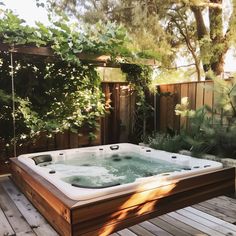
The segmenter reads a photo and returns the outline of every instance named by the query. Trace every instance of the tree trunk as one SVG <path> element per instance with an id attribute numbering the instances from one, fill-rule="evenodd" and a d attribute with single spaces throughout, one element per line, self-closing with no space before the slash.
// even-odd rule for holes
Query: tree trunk
<path id="1" fill-rule="evenodd" d="M 211 69 L 214 73 L 215 75 L 219 76 L 224 72 L 224 68 L 225 56 L 226 53 L 222 53 L 220 56 L 218 61 L 211 63 Z"/>
<path id="2" fill-rule="evenodd" d="M 203 17 L 201 8 L 196 6 L 191 6 L 191 9 L 194 14 L 196 24 L 197 32 L 197 37 L 199 41 L 203 39 L 204 37 L 208 36 L 208 33 L 204 22 L 204 18 Z M 205 53 L 205 45 L 201 45 L 200 43 L 200 52 L 202 60 L 203 68 L 203 69 L 205 73 L 210 70 L 210 64 L 204 61 L 204 56 L 203 56 Z M 206 76 L 206 80 L 208 79 Z"/>
<path id="3" fill-rule="evenodd" d="M 224 69 L 224 57 L 227 50 L 225 50 L 225 45 L 223 33 L 223 21 L 222 17 L 223 11 L 222 13 L 222 8 L 210 8 L 209 11 L 210 32 L 210 37 L 212 41 L 212 55 L 210 63 L 211 67 L 211 69 L 214 73 L 216 75 L 220 75 L 223 73 Z M 211 0 L 211 3 L 214 3 L 222 5 L 222 0 Z"/>
<path id="4" fill-rule="evenodd" d="M 218 7 L 209 7 L 209 16 L 210 30 L 208 34 L 204 21 L 201 8 L 196 6 L 192 6 L 191 9 L 194 15 L 196 21 L 197 31 L 198 40 L 202 40 L 205 37 L 209 36 L 211 41 L 209 47 L 204 47 L 207 45 L 201 44 L 200 47 L 201 58 L 203 58 L 203 68 L 206 74 L 211 68 L 215 75 L 221 75 L 224 70 L 224 65 L 225 55 L 228 49 L 225 40 L 223 33 L 223 29 L 222 8 Z M 209 3 L 222 5 L 222 0 L 211 0 Z M 210 56 L 210 59 L 204 62 L 204 55 Z M 209 79 L 207 76 L 205 80 Z"/>

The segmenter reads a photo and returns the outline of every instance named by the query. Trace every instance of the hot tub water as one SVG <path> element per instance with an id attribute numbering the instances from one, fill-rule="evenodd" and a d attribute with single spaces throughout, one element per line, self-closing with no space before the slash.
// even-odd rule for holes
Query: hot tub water
<path id="1" fill-rule="evenodd" d="M 121 143 L 119 144 L 98 146 L 82 148 L 60 150 L 26 154 L 18 156 L 18 160 L 44 179 L 50 184 L 54 185 L 66 196 L 74 200 L 82 201 L 107 196 L 114 196 L 117 194 L 123 194 L 140 191 L 144 191 L 162 186 L 167 184 L 174 183 L 180 179 L 194 176 L 203 173 L 216 170 L 223 167 L 221 163 L 213 161 L 195 158 L 179 154 L 162 151 L 127 143 Z"/>
<path id="2" fill-rule="evenodd" d="M 48 168 L 60 173 L 63 177 L 60 179 L 68 183 L 82 187 L 92 187 L 90 188 L 118 185 L 134 182 L 136 179 L 146 177 L 157 175 L 163 173 L 170 172 L 179 171 L 186 166 L 183 166 L 153 158 L 148 158 L 145 156 L 137 153 L 131 152 L 124 152 L 115 154 L 99 153 L 89 153 L 85 153 L 81 153 L 67 159 L 54 162 L 43 167 Z"/>

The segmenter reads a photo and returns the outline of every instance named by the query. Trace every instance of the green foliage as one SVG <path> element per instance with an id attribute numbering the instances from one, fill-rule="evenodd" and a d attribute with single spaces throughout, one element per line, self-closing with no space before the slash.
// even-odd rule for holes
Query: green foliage
<path id="1" fill-rule="evenodd" d="M 176 112 L 177 114 L 188 118 L 188 125 L 186 128 L 182 128 L 181 133 L 184 137 L 184 139 L 191 147 L 190 149 L 194 155 L 200 156 L 205 153 L 209 153 L 224 157 L 236 158 L 236 146 L 234 141 L 236 136 L 236 115 L 235 111 L 236 107 L 236 91 L 235 93 L 236 82 L 235 78 L 230 81 L 225 81 L 215 77 L 216 76 L 211 75 L 214 81 L 214 87 L 207 87 L 204 89 L 210 89 L 214 91 L 214 101 L 215 99 L 214 110 L 207 106 L 204 106 L 195 111 L 189 110 L 187 102 L 184 107 L 183 104 L 178 104 L 176 107 Z"/>
<path id="2" fill-rule="evenodd" d="M 184 140 L 189 144 L 191 152 L 195 155 L 200 155 L 204 153 L 208 153 L 211 152 L 212 154 L 213 150 L 215 150 L 217 143 L 216 138 L 215 140 L 216 135 L 215 128 L 212 123 L 212 118 L 209 114 L 209 109 L 207 106 L 203 106 L 195 111 L 196 112 L 191 111 L 191 112 L 187 111 L 183 112 L 186 114 L 184 115 L 188 117 L 188 126 L 185 130 L 183 127 L 181 132 L 184 137 Z"/>
<path id="3" fill-rule="evenodd" d="M 129 83 L 130 81 L 131 89 L 135 90 L 136 96 L 136 105 L 134 117 L 134 129 L 132 134 L 133 142 L 140 142 L 141 138 L 145 138 L 147 129 L 151 130 L 150 129 L 147 124 L 148 120 L 152 117 L 153 112 L 153 108 L 150 104 L 149 98 L 151 82 L 152 71 L 150 67 L 131 64 L 122 64 L 121 67 L 122 72 L 126 73 L 126 78 Z"/>
<path id="4" fill-rule="evenodd" d="M 215 103 L 216 112 L 219 113 L 220 111 L 221 120 L 225 118 L 228 122 L 228 126 L 233 125 L 235 124 L 236 116 L 236 77 L 234 77 L 229 81 L 222 80 L 216 77 L 211 77 L 214 81 L 214 90 L 216 94 L 214 99 Z"/>
<path id="5" fill-rule="evenodd" d="M 176 83 L 187 82 L 196 80 L 195 75 L 195 68 L 191 67 L 189 67 L 188 70 L 180 69 L 175 68 L 167 70 L 165 69 L 159 69 L 155 74 L 154 78 L 152 82 L 154 85 L 159 84 L 171 84 Z"/>
<path id="6" fill-rule="evenodd" d="M 0 22 L 0 41 L 14 45 L 24 44 L 22 45 L 50 46 L 62 59 L 67 61 L 67 62 L 79 64 L 79 58 L 75 55 L 82 52 L 87 53 L 103 54 L 110 55 L 112 60 L 113 59 L 118 56 L 126 56 L 132 54 L 126 46 L 129 40 L 125 28 L 121 26 L 118 26 L 114 23 L 108 22 L 105 24 L 100 21 L 93 25 L 79 25 L 75 23 L 70 23 L 69 19 L 65 16 L 61 16 L 57 21 L 54 21 L 50 27 L 46 27 L 42 24 L 38 22 L 36 27 L 30 27 L 24 24 L 24 20 L 20 19 L 10 11 L 6 11 Z"/>
<path id="7" fill-rule="evenodd" d="M 90 0 L 60 0 L 56 1 L 49 1 L 56 11 L 62 10 L 77 17 L 80 22 L 86 22 L 93 24 L 101 19 L 104 22 L 110 21 L 124 24 L 132 37 L 131 47 L 138 49 L 145 57 L 151 56 L 156 58 L 162 63 L 162 67 L 168 67 L 173 66 L 178 54 L 175 52 L 186 51 L 185 56 L 191 57 L 191 62 L 195 64 L 195 70 L 198 80 L 201 80 L 202 72 L 206 72 L 211 69 L 218 75 L 223 72 L 224 57 L 228 49 L 233 45 L 235 46 L 236 38 L 236 10 L 235 12 L 236 1 L 224 1 L 210 2 L 201 0 L 189 1 L 172 1 L 154 0 L 150 1 L 138 0 L 102 0 L 98 1 Z"/>
<path id="8" fill-rule="evenodd" d="M 169 64 L 170 55 L 174 54 L 168 41 L 168 36 L 158 20 L 158 16 L 154 15 L 148 14 L 148 8 L 143 1 L 140 5 L 140 1 L 122 0 L 116 1 L 110 0 L 94 1 L 90 0 L 84 1 L 80 0 L 76 1 L 66 1 L 62 0 L 60 1 L 51 1 L 52 10 L 59 11 L 63 10 L 70 14 L 72 13 L 79 22 L 86 22 L 93 26 L 96 22 L 101 21 L 105 23 L 109 21 L 121 23 L 123 25 L 127 28 L 132 38 L 128 45 L 131 50 L 137 52 L 138 56 L 146 58 L 155 58 Z M 143 16 L 147 13 L 148 17 Z"/>
<path id="9" fill-rule="evenodd" d="M 146 141 L 150 147 L 155 149 L 162 150 L 175 153 L 179 152 L 181 150 L 186 148 L 186 144 L 185 141 L 181 135 L 177 135 L 171 136 L 170 134 L 156 133 L 148 137 Z"/>
<path id="10" fill-rule="evenodd" d="M 137 94 L 137 100 L 136 104 L 138 108 L 144 112 L 144 117 L 149 110 L 151 108 L 146 99 L 146 94 L 149 90 L 152 81 L 151 80 L 152 70 L 150 67 L 131 64 L 122 64 L 121 67 L 122 72 L 126 73 L 126 78 L 128 82 L 130 82 Z"/>
<path id="11" fill-rule="evenodd" d="M 127 40 L 127 35 L 124 28 L 113 23 L 102 24 L 100 21 L 93 26 L 80 26 L 70 23 L 68 18 L 62 16 L 49 27 L 47 27 L 40 23 L 37 23 L 37 27 L 28 27 L 23 20 L 19 18 L 10 11 L 5 11 L 0 22 L 0 42 L 9 44 L 13 46 L 18 45 L 48 46 L 52 48 L 55 54 L 59 56 L 62 60 L 54 58 L 54 62 L 50 62 L 47 58 L 30 56 L 14 57 L 14 73 L 16 93 L 16 130 L 18 143 L 35 136 L 41 132 L 45 132 L 49 135 L 55 132 L 65 131 L 69 129 L 76 132 L 82 127 L 86 126 L 92 131 L 96 129 L 98 118 L 105 114 L 105 104 L 103 95 L 100 86 L 101 80 L 95 68 L 85 63 L 81 63 L 77 56 L 78 53 L 87 53 L 106 54 L 110 55 L 112 60 L 118 56 L 128 55 L 131 52 L 124 46 Z M 12 120 L 12 105 L 11 90 L 10 57 L 9 53 L 1 53 L 0 68 L 0 121 L 1 137 L 6 143 L 10 144 L 13 137 Z"/>
<path id="12" fill-rule="evenodd" d="M 33 43 L 37 45 L 41 45 L 41 43 L 43 44 L 40 39 L 36 39 L 36 35 L 33 27 L 28 26 L 24 24 L 26 22 L 25 21 L 19 18 L 10 11 L 6 11 L 0 22 L 0 41 L 3 42 L 11 44 L 29 44 Z"/>
<path id="13" fill-rule="evenodd" d="M 217 78 L 213 73 L 209 75 L 214 81 L 214 86 L 206 86 L 205 89 L 214 91 L 214 99 L 215 103 L 213 109 L 206 105 L 196 110 L 189 109 L 189 103 L 187 97 L 182 98 L 181 103 L 176 105 L 175 109 L 176 115 L 180 115 L 181 117 L 186 119 L 186 123 L 181 128 L 179 134 L 174 134 L 173 132 L 165 134 L 157 133 L 147 138 L 146 141 L 150 146 L 154 148 L 173 152 L 177 152 L 182 149 L 187 149 L 191 151 L 193 155 L 201 157 L 202 155 L 207 153 L 216 155 L 220 157 L 236 158 L 236 145 L 235 141 L 236 133 L 236 115 L 235 111 L 236 107 L 236 80 L 234 77 L 231 81 L 227 81 Z"/>
<path id="14" fill-rule="evenodd" d="M 60 16 L 48 27 L 38 22 L 36 27 L 29 27 L 20 19 L 10 11 L 6 11 L 0 22 L 0 42 L 12 45 L 37 46 L 46 46 L 51 48 L 56 56 L 53 59 L 41 57 L 29 56 L 14 56 L 14 71 L 16 99 L 16 130 L 18 143 L 36 136 L 41 132 L 47 133 L 49 135 L 69 129 L 76 132 L 82 127 L 88 127 L 91 132 L 90 137 L 94 136 L 92 132 L 96 129 L 97 121 L 105 112 L 105 104 L 103 95 L 100 86 L 101 80 L 98 75 L 96 69 L 88 63 L 79 61 L 77 53 L 102 54 L 110 55 L 111 60 L 115 61 L 117 57 L 130 56 L 134 56 L 134 53 L 126 47 L 130 43 L 125 28 L 117 25 L 108 21 L 105 24 L 100 21 L 93 25 L 70 23 L 69 19 L 65 16 Z M 10 57 L 9 53 L 1 53 L 0 70 L 0 112 L 0 129 L 3 130 L 1 137 L 9 144 L 13 138 L 12 119 L 12 105 L 11 90 Z M 139 120 L 148 116 L 151 108 L 148 104 L 146 97 L 150 80 L 151 68 L 136 66 L 131 67 L 130 71 L 126 71 L 129 79 L 137 93 L 137 104 Z"/>
<path id="15" fill-rule="evenodd" d="M 95 129 L 99 118 L 105 113 L 104 97 L 100 88 L 100 79 L 94 67 L 89 66 L 72 64 L 65 61 L 58 61 L 54 63 L 49 63 L 40 58 L 35 59 L 34 58 L 22 58 L 15 61 L 15 71 L 14 75 L 15 79 L 16 97 L 16 120 L 17 138 L 19 143 L 30 137 L 31 138 L 37 135 L 41 132 L 46 132 L 49 136 L 53 133 L 68 130 L 76 132 L 82 127 L 89 127 L 91 131 Z M 12 117 L 11 119 L 12 107 L 11 88 L 11 80 L 9 70 L 9 54 L 2 53 L 3 62 L 0 67 L 0 86 L 5 90 L 0 90 L 0 129 L 4 131 L 0 135 L 9 144 L 13 136 L 12 131 Z"/>

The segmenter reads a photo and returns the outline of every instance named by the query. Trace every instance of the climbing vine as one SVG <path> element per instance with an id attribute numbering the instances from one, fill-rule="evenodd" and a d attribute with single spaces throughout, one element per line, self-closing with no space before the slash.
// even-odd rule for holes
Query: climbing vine
<path id="1" fill-rule="evenodd" d="M 13 47 L 16 45 L 33 46 L 42 47 L 40 46 L 50 47 L 56 57 L 50 58 L 39 56 L 34 56 L 14 54 L 14 70 L 16 101 L 16 126 L 17 140 L 18 144 L 43 132 L 50 135 L 56 132 L 61 132 L 68 129 L 76 132 L 82 127 L 87 126 L 91 132 L 91 136 L 96 127 L 98 119 L 105 114 L 105 104 L 104 97 L 101 91 L 101 80 L 97 73 L 96 68 L 88 63 L 81 62 L 78 57 L 78 53 L 102 54 L 110 55 L 111 60 L 115 61 L 119 57 L 132 57 L 133 53 L 127 47 L 129 40 L 125 30 L 122 26 L 118 26 L 114 23 L 109 22 L 105 25 L 99 22 L 95 25 L 84 25 L 80 26 L 74 23 L 70 23 L 68 18 L 62 17 L 58 20 L 50 23 L 52 24 L 48 27 L 38 22 L 35 27 L 26 26 L 24 21 L 10 11 L 5 11 L 0 21 L 0 43 L 7 43 Z M 127 64 L 122 64 L 122 71 L 127 74 L 127 79 L 137 95 L 136 103 L 135 122 L 135 127 L 140 127 L 134 130 L 134 137 L 139 137 L 146 131 L 146 122 L 152 108 L 148 102 L 148 95 L 151 71 L 149 67 Z M 12 127 L 11 89 L 10 56 L 9 52 L 0 52 L 0 126 L 1 132 L 0 139 L 4 139 L 6 143 L 10 144 L 13 137 Z"/>
<path id="2" fill-rule="evenodd" d="M 127 75 L 126 77 L 132 89 L 135 91 L 136 95 L 136 101 L 135 105 L 136 105 L 134 117 L 134 125 L 132 137 L 134 138 L 135 136 L 134 142 L 140 142 L 146 135 L 146 133 L 150 127 L 148 127 L 148 119 L 152 116 L 153 112 L 152 113 L 153 108 L 150 104 L 150 103 L 149 99 L 151 82 L 152 70 L 149 66 L 138 65 L 132 64 L 122 64 L 121 66 L 121 70 Z"/>
<path id="3" fill-rule="evenodd" d="M 71 24 L 65 16 L 56 22 L 52 22 L 49 28 L 40 23 L 35 27 L 31 27 L 25 24 L 24 20 L 20 19 L 10 11 L 5 11 L 0 21 L 0 43 L 6 43 L 11 45 L 38 46 L 45 46 L 50 47 L 53 51 L 56 57 L 50 59 L 45 57 L 14 54 L 14 70 L 16 101 L 16 131 L 18 144 L 26 139 L 36 136 L 41 132 L 45 132 L 49 135 L 69 129 L 76 132 L 82 127 L 86 126 L 92 131 L 96 130 L 97 121 L 105 112 L 104 97 L 100 89 L 101 80 L 97 73 L 96 68 L 88 63 L 81 62 L 77 56 L 78 53 L 88 53 L 105 54 L 110 55 L 112 60 L 118 56 L 128 55 L 129 51 L 125 46 L 127 36 L 125 29 L 112 23 L 108 23 L 104 25 L 99 22 L 95 25 L 90 27 Z M 13 137 L 12 126 L 12 111 L 10 62 L 10 54 L 7 52 L 0 52 L 0 123 L 1 135 L 0 139 L 4 139 L 5 143 L 10 144 Z"/>

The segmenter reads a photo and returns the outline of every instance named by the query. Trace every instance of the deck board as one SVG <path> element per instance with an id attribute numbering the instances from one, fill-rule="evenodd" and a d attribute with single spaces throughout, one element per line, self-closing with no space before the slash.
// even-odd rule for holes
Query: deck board
<path id="1" fill-rule="evenodd" d="M 236 225 L 229 223 L 215 217 L 208 214 L 202 212 L 191 207 L 186 207 L 184 210 L 188 211 L 196 215 L 197 215 L 203 219 L 206 219 L 213 222 L 218 225 L 216 227 L 222 226 L 223 227 L 227 229 L 229 229 L 233 231 L 232 233 L 236 234 Z M 229 235 L 229 232 L 228 233 Z"/>
<path id="2" fill-rule="evenodd" d="M 141 226 L 139 225 L 135 225 L 129 228 L 133 233 L 134 233 L 139 236 L 145 236 L 143 235 L 148 236 L 154 236 L 156 235 L 152 233 Z"/>
<path id="3" fill-rule="evenodd" d="M 139 225 L 146 229 L 147 230 L 155 235 L 162 236 L 172 236 L 172 234 L 171 234 L 159 227 L 154 224 L 150 223 L 152 222 L 146 221 L 139 224 Z"/>
<path id="4" fill-rule="evenodd" d="M 183 222 L 184 223 L 188 224 L 197 229 L 201 231 L 206 233 L 207 234 L 217 236 L 221 236 L 225 235 L 205 225 L 201 224 L 201 223 L 196 221 L 195 218 L 190 218 L 182 214 L 180 214 L 176 212 L 172 212 L 167 214 L 169 215 L 177 220 L 179 220 Z"/>
<path id="5" fill-rule="evenodd" d="M 220 196 L 182 209 L 177 211 L 166 214 L 149 220 L 112 234 L 110 236 L 179 236 L 202 235 L 200 236 L 209 235 L 218 236 L 227 235 L 236 236 L 236 225 L 232 224 L 236 222 L 236 200 L 227 196 Z M 0 235 L 12 235 L 21 236 L 25 235 L 34 236 L 56 236 L 58 235 L 52 227 L 47 222 L 44 218 L 33 206 L 8 177 L 0 178 Z"/>
<path id="6" fill-rule="evenodd" d="M 177 228 L 174 222 L 174 225 L 170 224 L 169 222 L 164 220 L 159 217 L 157 218 L 155 218 L 148 221 L 168 232 L 173 235 L 178 236 L 190 236 L 191 234 L 186 232 L 181 229 Z"/>
<path id="7" fill-rule="evenodd" d="M 205 213 L 203 213 L 207 216 L 203 217 L 205 216 L 201 213 L 202 214 L 194 214 L 196 213 L 192 211 L 192 212 L 185 209 L 181 209 L 181 210 L 176 211 L 186 217 L 190 218 L 203 225 L 207 227 L 224 235 L 236 235 L 235 227 L 230 228 L 224 227 L 226 226 L 219 221 L 217 223 L 217 218 L 213 217 L 211 218 Z"/>
<path id="8" fill-rule="evenodd" d="M 202 212 L 207 213 L 218 218 L 230 223 L 232 223 L 232 224 L 236 222 L 236 218 L 233 218 L 226 215 L 220 212 L 218 212 L 209 208 L 203 206 L 198 204 L 193 205 L 192 207 L 201 211 Z"/>
<path id="9" fill-rule="evenodd" d="M 228 210 L 231 210 L 236 211 L 236 205 L 230 201 L 227 201 L 224 199 L 217 198 L 213 198 L 206 201 L 209 202 L 209 203 L 219 207 L 222 207 Z"/>
<path id="10" fill-rule="evenodd" d="M 217 206 L 206 201 L 204 202 L 199 203 L 199 205 L 203 206 L 212 210 L 223 214 L 227 216 L 233 218 L 231 219 L 236 219 L 236 211 L 231 209 L 226 209 L 225 207 L 221 206 Z"/>
<path id="11" fill-rule="evenodd" d="M 201 231 L 187 224 L 186 223 L 172 217 L 168 215 L 164 215 L 159 217 L 157 217 L 165 221 L 169 224 L 173 226 L 174 226 L 180 230 L 181 230 L 186 233 L 186 232 L 191 234 L 192 235 L 199 235 L 203 236 L 204 235 L 208 235 L 206 234 L 205 234 Z"/>
<path id="12" fill-rule="evenodd" d="M 2 236 L 9 235 L 14 235 L 14 232 L 10 224 L 5 216 L 4 211 L 3 213 L 2 209 L 0 209 L 0 235 L 4 235 Z"/>
<path id="13" fill-rule="evenodd" d="M 119 231 L 116 233 L 120 236 L 135 236 L 137 235 L 128 229 L 124 229 L 124 230 Z"/>
<path id="14" fill-rule="evenodd" d="M 27 236 L 34 236 L 36 235 L 33 231 L 30 226 L 24 218 L 14 203 L 9 197 L 2 187 L 1 185 L 0 188 L 0 202 L 1 208 L 15 233 L 18 235 L 23 235 L 27 234 Z"/>
<path id="15" fill-rule="evenodd" d="M 1 182 L 2 187 L 8 195 L 9 197 L 18 209 L 19 211 L 36 235 L 41 236 L 46 236 L 44 235 L 51 236 L 58 236 L 58 235 L 55 231 L 48 223 L 44 218 L 34 207 L 28 200 L 18 189 L 13 183 L 10 179 L 6 179 L 5 181 Z"/>

